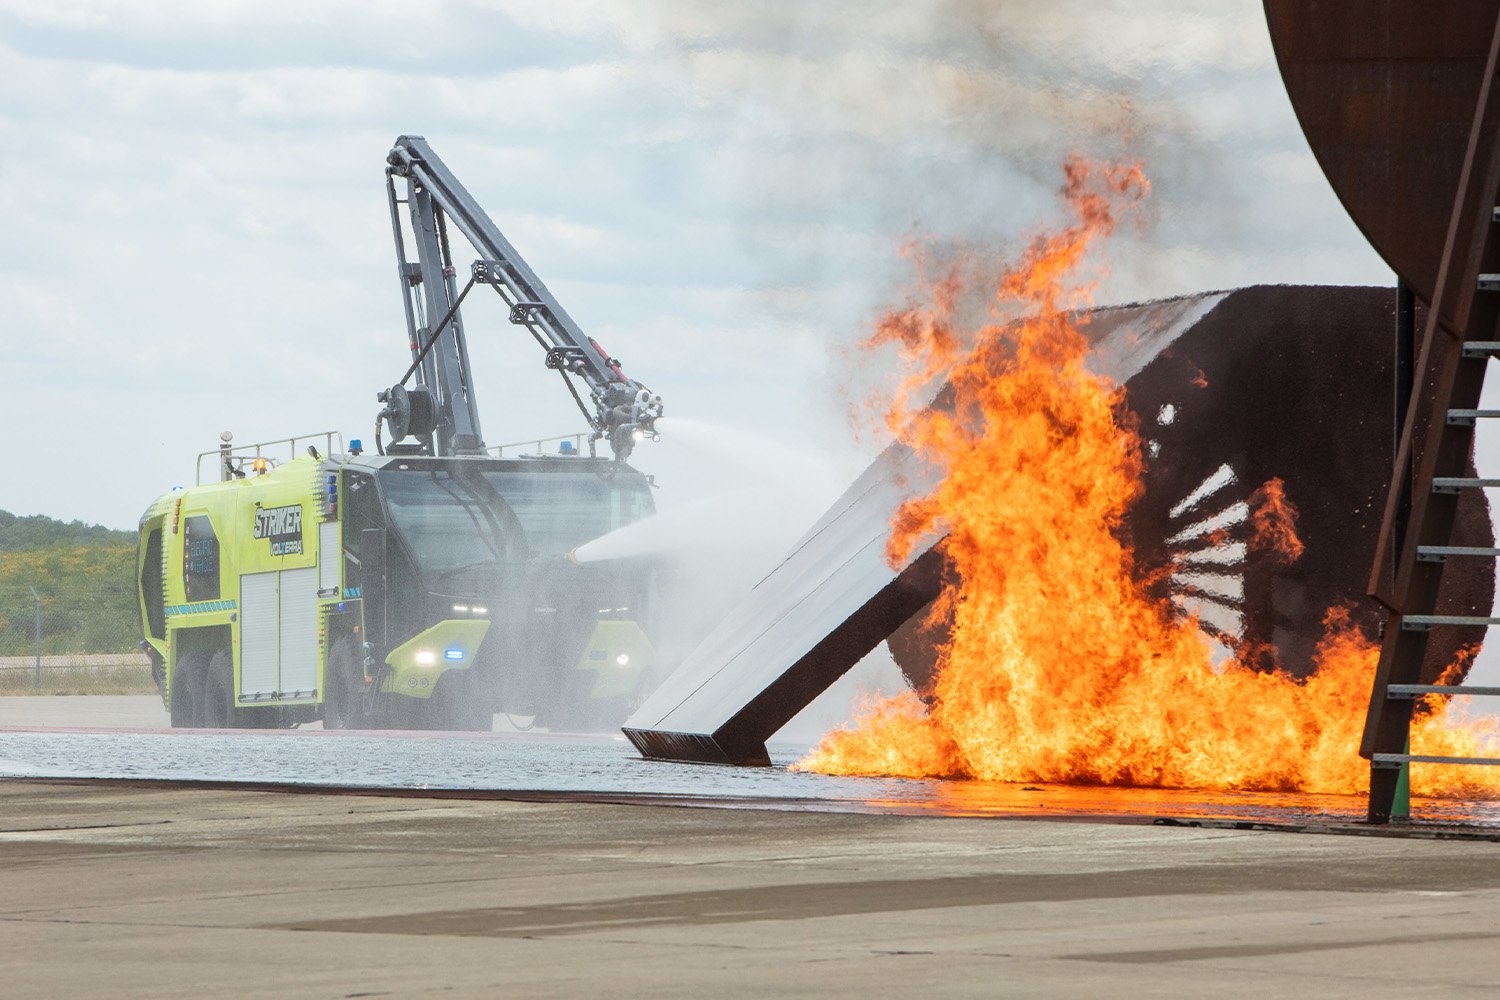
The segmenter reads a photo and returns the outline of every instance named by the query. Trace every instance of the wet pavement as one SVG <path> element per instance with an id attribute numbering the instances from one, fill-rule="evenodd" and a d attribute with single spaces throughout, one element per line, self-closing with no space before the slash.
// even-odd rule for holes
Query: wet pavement
<path id="1" fill-rule="evenodd" d="M 802 810 L 673 808 L 566 801 L 483 800 L 351 791 L 0 780 L 0 993 L 11 998 L 322 997 L 738 996 L 1103 997 L 1490 997 L 1499 978 L 1500 844 L 1469 840 L 1277 835 L 1244 830 L 1110 822 L 1046 822 Z M 287 736 L 243 745 L 371 749 L 375 740 Z M 224 738 L 180 736 L 133 746 L 206 750 L 234 745 Z M 733 779 L 770 787 L 820 779 L 765 772 Z M 565 742 L 525 747 L 530 755 L 575 749 Z M 490 740 L 511 761 L 526 744 Z M 411 749 L 413 741 L 389 739 L 390 750 Z M 712 781 L 737 773 L 698 769 Z"/>
<path id="2" fill-rule="evenodd" d="M 1102 818 L 1128 822 L 1246 824 L 1296 828 L 1347 828 L 1361 823 L 1365 805 L 1362 796 L 1005 784 L 971 781 L 836 777 L 787 770 L 806 748 L 773 743 L 771 768 L 734 768 L 644 761 L 622 737 L 531 733 L 451 734 L 384 732 L 116 731 L 0 728 L 0 779 L 100 779 L 380 790 L 406 793 L 605 802 L 640 802 L 807 811 L 1061 819 Z M 1460 829 L 1500 837 L 1500 803 L 1418 799 L 1411 832 L 1436 832 Z"/>

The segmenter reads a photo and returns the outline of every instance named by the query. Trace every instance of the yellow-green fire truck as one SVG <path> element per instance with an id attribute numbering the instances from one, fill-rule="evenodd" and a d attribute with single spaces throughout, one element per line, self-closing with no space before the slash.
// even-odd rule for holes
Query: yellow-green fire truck
<path id="1" fill-rule="evenodd" d="M 323 451 L 293 438 L 279 464 L 264 445 L 218 449 L 219 480 L 173 491 L 154 501 L 141 520 L 137 569 L 146 647 L 175 727 L 279 727 L 320 719 L 329 727 L 381 726 L 489 729 L 495 712 L 506 712 L 554 728 L 619 724 L 651 673 L 656 565 L 640 559 L 578 565 L 571 550 L 654 512 L 649 480 L 626 462 L 636 441 L 654 437 L 662 399 L 623 373 L 620 365 L 580 329 L 420 136 L 401 136 L 387 158 L 387 189 L 412 360 L 403 378 L 380 394 L 373 455 L 323 434 Z M 546 366 L 559 373 L 591 428 L 588 457 L 567 446 L 559 455 L 503 458 L 484 448 L 459 306 L 475 288 L 490 288 L 546 353 Z M 465 235 L 479 254 L 461 291 L 449 243 L 452 228 Z M 608 441 L 613 458 L 593 455 L 598 440 Z"/>
<path id="2" fill-rule="evenodd" d="M 555 726 L 586 726 L 621 720 L 652 665 L 653 648 L 641 624 L 651 615 L 655 567 L 635 561 L 580 565 L 567 558 L 572 548 L 653 512 L 649 483 L 638 471 L 615 462 L 581 457 L 494 459 L 308 454 L 280 465 L 250 458 L 246 474 L 165 494 L 142 517 L 138 567 L 144 629 L 174 726 L 277 727 L 322 718 L 329 727 L 489 729 L 493 713 L 504 711 Z"/>

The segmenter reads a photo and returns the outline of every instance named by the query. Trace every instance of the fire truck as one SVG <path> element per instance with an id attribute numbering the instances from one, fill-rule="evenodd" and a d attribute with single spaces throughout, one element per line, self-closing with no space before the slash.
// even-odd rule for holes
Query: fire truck
<path id="1" fill-rule="evenodd" d="M 662 399 L 634 380 L 574 321 L 420 136 L 401 136 L 387 157 L 387 191 L 412 359 L 403 378 L 379 393 L 373 452 L 334 433 L 236 447 L 226 432 L 218 449 L 198 456 L 217 465 L 217 480 L 166 493 L 141 518 L 137 564 L 144 642 L 174 727 L 274 728 L 321 720 L 327 728 L 386 727 L 488 730 L 497 711 L 553 728 L 618 725 L 650 676 L 658 566 L 644 559 L 581 564 L 570 557 L 575 547 L 654 513 L 651 481 L 627 462 L 637 440 L 655 437 Z M 473 290 L 487 288 L 498 294 L 508 319 L 534 337 L 578 404 L 591 431 L 563 441 L 558 453 L 502 457 L 485 449 L 459 306 Z M 459 288 L 449 229 L 457 228 L 479 254 Z M 602 440 L 613 455 L 596 454 Z"/>

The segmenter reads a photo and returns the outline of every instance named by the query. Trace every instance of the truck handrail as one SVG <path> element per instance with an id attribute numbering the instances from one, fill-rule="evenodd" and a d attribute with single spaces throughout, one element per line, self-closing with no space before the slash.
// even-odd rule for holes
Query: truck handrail
<path id="1" fill-rule="evenodd" d="M 581 454 L 584 440 L 590 436 L 585 433 L 574 433 L 543 438 L 522 440 L 500 445 L 487 447 L 486 451 L 498 458 L 503 457 L 507 449 L 512 449 L 535 445 L 538 453 L 542 452 L 543 446 L 565 441 L 573 441 L 575 449 Z"/>
<path id="2" fill-rule="evenodd" d="M 220 480 L 228 478 L 226 463 L 231 459 L 274 458 L 264 450 L 286 445 L 291 460 L 298 457 L 299 443 L 316 441 L 321 438 L 324 444 L 323 455 L 342 454 L 344 449 L 342 432 L 337 431 L 323 431 L 257 443 L 231 446 L 227 440 L 217 449 L 199 453 L 196 461 L 195 480 L 198 485 L 202 484 L 202 458 L 213 456 L 219 459 Z"/>

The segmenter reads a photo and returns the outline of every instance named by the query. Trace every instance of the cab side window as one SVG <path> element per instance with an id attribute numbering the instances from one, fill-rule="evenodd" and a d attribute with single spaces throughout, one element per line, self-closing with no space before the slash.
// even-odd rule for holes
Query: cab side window
<path id="1" fill-rule="evenodd" d="M 220 595 L 220 570 L 219 543 L 211 521 L 207 515 L 196 515 L 185 518 L 184 527 L 183 560 L 183 575 L 186 600 L 190 603 L 218 599 Z"/>
<path id="2" fill-rule="evenodd" d="M 144 604 L 147 630 L 150 636 L 159 640 L 165 638 L 164 596 L 163 583 L 162 524 L 159 518 L 150 529 L 144 542 L 140 563 L 140 589 Z"/>
<path id="3" fill-rule="evenodd" d="M 343 536 L 346 581 L 358 580 L 359 553 L 358 549 L 361 532 L 366 529 L 384 527 L 384 521 L 373 478 L 370 475 L 346 470 L 344 474 L 342 503 L 343 507 Z"/>

